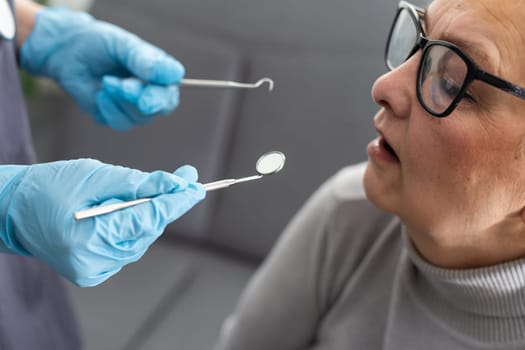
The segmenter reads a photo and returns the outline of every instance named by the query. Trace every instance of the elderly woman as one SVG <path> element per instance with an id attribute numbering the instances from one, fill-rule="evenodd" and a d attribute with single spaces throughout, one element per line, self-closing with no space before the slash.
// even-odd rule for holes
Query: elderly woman
<path id="1" fill-rule="evenodd" d="M 525 112 L 525 56 L 525 2 L 514 0 L 434 0 L 425 11 L 402 0 L 390 33 L 385 60 L 390 71 L 375 82 L 372 93 L 381 108 L 373 120 L 379 136 L 368 145 L 369 163 L 344 169 L 322 186 L 290 224 L 274 250 L 248 286 L 234 314 L 225 322 L 218 350 L 365 349 L 525 349 Z"/>

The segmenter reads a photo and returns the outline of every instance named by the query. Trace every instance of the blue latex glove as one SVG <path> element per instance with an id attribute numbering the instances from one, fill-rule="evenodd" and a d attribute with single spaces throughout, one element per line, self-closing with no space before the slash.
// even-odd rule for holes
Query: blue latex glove
<path id="1" fill-rule="evenodd" d="M 10 165 L 0 166 L 0 251 L 35 257 L 52 267 L 70 281 L 82 287 L 97 285 L 118 272 L 124 265 L 138 260 L 161 234 L 167 224 L 177 219 L 205 196 L 205 189 L 197 182 L 197 172 L 192 166 L 184 166 L 173 174 L 161 171 L 147 173 L 118 166 L 108 165 L 92 159 L 81 159 L 24 166 Z M 155 197 L 152 201 L 111 213 L 77 221 L 73 217 L 74 212 L 97 205 L 144 197 Z"/>
<path id="2" fill-rule="evenodd" d="M 38 12 L 33 30 L 21 48 L 21 66 L 28 72 L 53 79 L 77 102 L 83 111 L 93 116 L 98 122 L 119 130 L 125 130 L 137 125 L 149 122 L 153 116 L 170 114 L 179 103 L 179 94 L 178 85 L 185 72 L 183 65 L 166 53 L 126 31 L 108 23 L 96 20 L 91 16 L 85 13 L 69 11 L 65 8 L 46 8 Z"/>

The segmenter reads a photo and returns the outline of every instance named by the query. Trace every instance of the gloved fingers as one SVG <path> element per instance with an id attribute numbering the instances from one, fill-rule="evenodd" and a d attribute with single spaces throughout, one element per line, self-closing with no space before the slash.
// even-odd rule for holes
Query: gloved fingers
<path id="1" fill-rule="evenodd" d="M 198 181 L 198 173 L 195 167 L 194 167 L 190 165 L 184 165 L 175 170 L 174 175 L 178 176 L 184 179 L 189 183 Z"/>
<path id="2" fill-rule="evenodd" d="M 51 255 L 46 261 L 67 279 L 79 287 L 89 287 L 97 285 L 101 283 L 120 271 L 125 264 L 120 257 L 116 259 L 110 254 L 107 246 L 102 239 L 101 242 L 99 232 L 92 232 L 90 236 L 84 235 L 87 240 L 80 240 L 81 244 L 70 252 L 71 256 L 65 252 L 60 255 Z M 64 264 L 64 258 L 68 260 Z M 81 231 L 76 233 L 85 233 Z"/>
<path id="3" fill-rule="evenodd" d="M 172 111 L 176 108 L 179 102 L 179 90 L 177 86 L 173 85 L 166 86 L 146 84 L 139 80 L 134 78 L 127 78 L 121 79 L 114 76 L 105 76 L 103 79 L 103 90 L 107 92 L 114 100 L 122 100 L 136 106 L 141 113 L 145 115 L 166 114 Z"/>
<path id="4" fill-rule="evenodd" d="M 165 115 L 170 113 L 179 105 L 179 88 L 175 85 L 164 86 L 154 85 L 147 85 L 144 89 L 138 101 L 137 107 L 144 115 L 153 115 L 158 114 Z"/>
<path id="5" fill-rule="evenodd" d="M 100 220 L 104 219 L 108 221 L 109 225 L 114 225 L 108 232 L 114 233 L 108 238 L 112 245 L 119 244 L 124 249 L 131 247 L 136 250 L 146 248 L 160 236 L 166 226 L 184 214 L 205 197 L 205 191 L 202 185 L 197 183 L 190 183 L 186 189 L 167 194 L 160 195 L 147 202 L 131 207 L 98 217 Z"/>
<path id="6" fill-rule="evenodd" d="M 77 263 L 72 273 L 65 276 L 72 282 L 81 287 L 89 287 L 97 285 L 103 282 L 120 271 L 127 264 L 138 261 L 145 253 L 150 244 L 146 245 L 139 245 L 133 242 L 133 249 L 128 248 L 120 249 L 128 243 L 124 241 L 119 244 L 109 244 L 108 237 L 99 237 L 98 241 L 91 245 L 87 245 L 85 250 L 76 257 Z"/>
<path id="7" fill-rule="evenodd" d="M 68 278 L 71 282 L 78 286 L 83 288 L 96 286 L 102 283 L 120 271 L 122 267 L 104 271 L 96 274 L 88 275 L 81 274 L 72 278 Z"/>
<path id="8" fill-rule="evenodd" d="M 102 88 L 97 97 L 97 104 L 102 117 L 100 121 L 105 124 L 124 130 L 128 129 L 135 124 L 143 124 L 150 121 L 154 115 L 166 115 L 173 111 L 179 104 L 179 89 L 176 85 L 165 86 L 146 84 L 139 80 L 134 78 L 121 79 L 113 76 L 104 76 Z"/>
<path id="9" fill-rule="evenodd" d="M 161 171 L 155 171 L 146 176 L 138 187 L 137 186 L 136 194 L 138 198 L 149 197 L 153 197 L 164 194 L 171 193 L 175 191 L 183 191 L 187 189 L 188 185 L 188 180 L 182 177 L 167 172 Z"/>
<path id="10" fill-rule="evenodd" d="M 104 204 L 120 200 L 129 200 L 146 197 L 151 197 L 184 189 L 188 186 L 188 182 L 182 178 L 167 172 L 161 171 L 157 171 L 150 173 L 124 167 L 100 163 L 100 165 L 87 176 L 77 184 L 77 188 L 84 188 L 90 190 L 83 192 L 91 193 L 88 198 L 95 203 Z"/>
<path id="11" fill-rule="evenodd" d="M 199 202 L 206 197 L 206 192 L 202 184 L 198 183 L 189 183 L 188 187 L 185 190 L 163 195 L 158 196 L 153 199 L 152 217 L 155 217 L 157 221 L 156 226 L 160 228 L 163 227 L 179 218 Z"/>
<path id="12" fill-rule="evenodd" d="M 100 80 L 86 73 L 76 75 L 75 79 L 60 81 L 59 82 L 63 89 L 69 93 L 70 95 L 76 102 L 82 111 L 92 116 L 96 115 L 97 108 L 96 103 L 96 96 L 100 88 Z"/>
<path id="13" fill-rule="evenodd" d="M 103 90 L 98 93 L 96 98 L 97 110 L 95 117 L 98 122 L 104 125 L 107 125 L 116 130 L 125 131 L 130 129 L 137 125 L 145 124 L 150 121 L 151 117 L 141 115 L 132 104 L 127 103 L 120 100 L 116 100 L 107 91 Z"/>
<path id="14" fill-rule="evenodd" d="M 92 227 L 91 234 L 83 244 L 75 250 L 75 253 L 70 260 L 70 264 L 71 268 L 64 274 L 70 281 L 81 287 L 89 287 L 97 285 L 103 282 L 120 271 L 122 267 L 130 263 L 138 261 L 145 253 L 150 245 L 152 240 L 147 237 L 143 237 L 129 240 L 119 239 L 117 234 L 122 228 L 113 220 L 96 218 L 94 227 Z"/>
<path id="15" fill-rule="evenodd" d="M 155 84 L 164 85 L 178 84 L 185 74 L 184 66 L 176 59 L 162 50 L 125 31 L 118 40 L 114 50 L 114 54 L 117 58 L 128 70 L 139 78 L 147 82 Z"/>
<path id="16" fill-rule="evenodd" d="M 96 225 L 96 231 L 102 239 L 104 250 L 115 259 L 120 259 L 132 256 L 147 249 L 163 231 L 157 227 L 158 215 L 152 215 L 153 209 L 153 203 L 150 201 L 110 213 L 98 216 L 94 218 Z"/>
<path id="17" fill-rule="evenodd" d="M 115 76 L 106 75 L 102 79 L 102 89 L 106 91 L 111 97 L 116 97 L 132 104 L 137 104 L 139 99 L 142 94 L 145 87 L 144 83 L 138 79 L 132 78 L 126 78 L 122 79 Z"/>

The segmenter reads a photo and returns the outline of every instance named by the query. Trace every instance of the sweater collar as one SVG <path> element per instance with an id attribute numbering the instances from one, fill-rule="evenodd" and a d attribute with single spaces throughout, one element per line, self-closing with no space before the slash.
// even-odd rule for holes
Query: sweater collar
<path id="1" fill-rule="evenodd" d="M 417 297 L 424 298 L 429 309 L 433 314 L 478 339 L 495 343 L 523 341 L 525 337 L 525 258 L 496 265 L 472 269 L 446 269 L 437 267 L 424 260 L 414 247 L 404 230 L 405 247 L 409 261 L 409 285 Z"/>

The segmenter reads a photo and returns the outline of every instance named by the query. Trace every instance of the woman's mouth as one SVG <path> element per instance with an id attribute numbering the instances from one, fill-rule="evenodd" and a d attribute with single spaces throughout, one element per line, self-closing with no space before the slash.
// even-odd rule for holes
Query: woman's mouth
<path id="1" fill-rule="evenodd" d="M 367 148 L 367 152 L 370 158 L 371 159 L 384 162 L 393 163 L 400 163 L 400 159 L 392 146 L 388 142 L 384 136 L 379 132 L 379 137 L 370 142 Z"/>
<path id="2" fill-rule="evenodd" d="M 394 157 L 399 160 L 399 158 L 392 147 L 390 145 L 383 136 L 380 139 L 380 143 L 383 148 Z"/>

